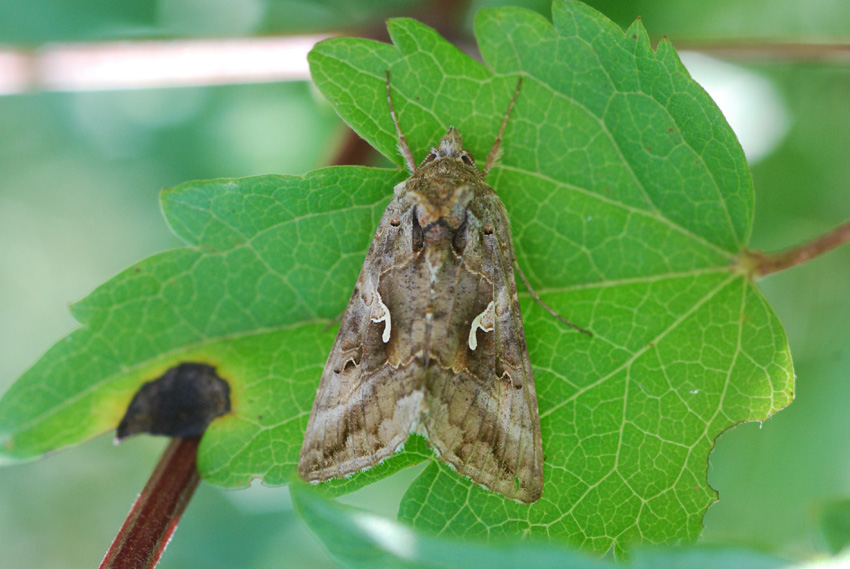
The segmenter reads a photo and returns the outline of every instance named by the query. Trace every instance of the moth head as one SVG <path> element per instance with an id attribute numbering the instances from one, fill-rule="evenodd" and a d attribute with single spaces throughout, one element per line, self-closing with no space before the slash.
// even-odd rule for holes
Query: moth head
<path id="1" fill-rule="evenodd" d="M 441 158 L 453 158 L 462 162 L 470 166 L 475 166 L 474 159 L 471 153 L 467 151 L 463 148 L 461 135 L 454 127 L 450 127 L 447 132 L 441 139 L 438 147 L 432 148 L 426 157 L 424 163 L 432 162 Z"/>

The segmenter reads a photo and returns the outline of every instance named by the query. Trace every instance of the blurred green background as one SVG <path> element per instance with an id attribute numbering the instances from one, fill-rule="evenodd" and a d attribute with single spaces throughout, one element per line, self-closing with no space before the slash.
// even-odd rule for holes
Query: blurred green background
<path id="1" fill-rule="evenodd" d="M 75 328 L 67 306 L 125 267 L 153 253 L 182 245 L 167 229 L 159 213 L 158 190 L 190 180 L 272 173 L 302 173 L 329 163 L 345 133 L 343 125 L 307 82 L 93 92 L 32 92 L 0 96 L 0 392 L 4 390 L 53 343 Z M 721 436 L 708 464 L 708 478 L 721 500 L 708 511 L 703 540 L 751 544 L 795 558 L 825 551 L 817 520 L 826 502 L 850 496 L 850 302 L 850 248 L 846 247 L 807 264 L 763 280 L 762 287 L 787 329 L 797 372 L 797 402 L 763 424 L 744 424 Z M 724 99 L 743 106 L 743 116 L 758 119 L 749 127 L 769 138 L 774 149 L 752 164 L 756 191 L 753 249 L 776 250 L 813 238 L 850 217 L 850 54 L 842 58 L 809 60 L 738 55 L 705 79 L 724 85 Z M 403 0 L 366 1 L 204 0 L 4 0 L 0 5 L 0 49 L 34 49 L 46 43 L 175 38 L 225 38 L 308 32 L 380 32 L 387 16 L 411 15 L 469 38 L 473 11 L 489 2 L 452 3 Z M 113 447 L 111 434 L 37 462 L 0 468 L 0 549 L 3 567 L 27 568 L 96 567 L 164 447 L 166 441 L 140 437 Z M 286 489 L 255 488 L 231 493 L 202 483 L 164 557 L 160 567 L 328 567 L 332 563 L 293 513 Z M 590 1 L 623 27 L 639 16 L 655 40 L 666 34 L 677 47 L 696 41 L 847 42 L 850 38 L 850 3 L 833 0 L 719 0 L 710 3 L 694 0 Z M 344 499 L 392 516 L 400 494 L 414 473 L 406 472 Z M 510 2 L 549 14 L 549 1 Z M 757 114 L 768 105 L 779 114 Z"/>

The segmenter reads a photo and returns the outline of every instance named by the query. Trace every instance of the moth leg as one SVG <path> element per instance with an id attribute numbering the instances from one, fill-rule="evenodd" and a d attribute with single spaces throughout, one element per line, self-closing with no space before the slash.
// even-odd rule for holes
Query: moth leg
<path id="1" fill-rule="evenodd" d="M 329 322 L 322 328 L 321 332 L 324 333 L 326 332 L 336 324 L 340 322 L 344 316 L 345 312 L 344 311 L 339 313 L 336 317 Z"/>
<path id="2" fill-rule="evenodd" d="M 560 315 L 546 304 L 536 293 L 531 286 L 529 282 L 520 268 L 518 262 L 514 262 L 516 270 L 532 298 L 552 316 L 565 324 L 590 337 L 593 337 L 593 333 L 567 320 Z"/>
<path id="3" fill-rule="evenodd" d="M 400 152 L 405 159 L 408 169 L 412 172 L 414 172 L 416 167 L 415 160 L 413 155 L 404 136 L 397 118 L 392 99 L 390 83 L 389 70 L 386 70 L 386 84 L 388 101 L 391 115 L 399 137 L 399 143 L 398 147 Z"/>
<path id="4" fill-rule="evenodd" d="M 482 177 L 486 177 L 487 173 L 499 158 L 500 148 L 502 140 L 502 136 L 507 124 L 509 118 L 519 94 L 522 83 L 522 77 L 520 77 L 514 94 L 510 102 L 507 110 L 504 116 L 496 139 L 487 157 L 484 168 L 482 172 Z"/>

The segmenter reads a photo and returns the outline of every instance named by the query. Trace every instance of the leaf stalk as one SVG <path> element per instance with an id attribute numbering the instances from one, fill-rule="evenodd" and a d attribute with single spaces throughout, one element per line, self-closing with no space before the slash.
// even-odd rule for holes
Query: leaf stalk
<path id="1" fill-rule="evenodd" d="M 196 465 L 196 459 L 200 436 L 173 439 L 164 452 L 142 492 L 136 500 L 124 523 L 101 563 L 100 569 L 148 569 L 156 566 L 200 480 Z"/>
<path id="2" fill-rule="evenodd" d="M 759 251 L 745 251 L 739 260 L 738 265 L 744 268 L 747 273 L 754 277 L 763 277 L 792 267 L 801 264 L 830 251 L 845 243 L 850 241 L 850 222 L 846 222 L 827 233 L 807 243 L 793 247 L 784 251 L 772 253 L 766 253 Z"/>

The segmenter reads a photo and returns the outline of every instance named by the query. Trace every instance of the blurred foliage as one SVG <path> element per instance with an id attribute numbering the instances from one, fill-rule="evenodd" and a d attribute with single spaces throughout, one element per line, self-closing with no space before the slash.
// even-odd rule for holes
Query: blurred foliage
<path id="1" fill-rule="evenodd" d="M 364 27 L 381 34 L 382 20 L 405 15 L 419 17 L 438 27 L 460 24 L 467 35 L 471 34 L 474 12 L 485 6 L 515 5 L 534 10 L 549 17 L 551 0 L 470 0 L 458 2 L 429 2 L 422 0 L 78 0 L 4 0 L 0 5 L 0 43 L 31 46 L 49 42 L 87 41 L 183 37 L 241 37 L 257 35 L 303 33 Z M 641 16 L 651 37 L 730 39 L 750 38 L 818 41 L 847 39 L 850 3 L 825 0 L 794 0 L 778 6 L 772 0 L 716 0 L 712 2 L 697 0 L 587 0 L 587 4 L 602 12 L 624 29 Z M 456 16 L 460 22 L 450 22 Z"/>
<path id="2" fill-rule="evenodd" d="M 287 84 L 97 93 L 37 93 L 0 98 L 0 314 L 0 390 L 4 390 L 45 348 L 76 327 L 66 308 L 117 271 L 149 254 L 180 245 L 162 222 L 157 197 L 158 189 L 188 180 L 266 173 L 303 173 L 328 161 L 339 138 L 339 122 L 306 85 Z M 850 359 L 849 252 L 846 248 L 759 282 L 788 332 L 798 378 L 796 403 L 765 423 L 744 425 L 723 434 L 710 458 L 709 482 L 721 495 L 706 517 L 705 540 L 757 544 L 781 554 L 806 555 L 827 550 L 818 531 L 819 504 L 850 495 L 850 440 L 846 437 Z M 43 461 L 0 470 L 0 547 L 5 565 L 22 568 L 95 566 L 102 556 L 156 460 L 164 440 L 134 439 L 114 449 L 106 437 Z M 777 151 L 753 167 L 756 195 L 753 247 L 774 250 L 810 239 L 848 218 L 850 163 L 844 156 L 850 140 L 850 69 L 844 64 L 738 61 L 774 82 L 794 123 Z M 201 485 L 159 567 L 230 567 L 331 566 L 317 542 L 296 519 L 283 489 L 258 488 L 232 493 Z M 676 45 L 703 38 L 829 41 L 847 41 L 850 4 L 825 0 L 795 0 L 783 3 L 755 0 L 706 2 L 661 0 L 625 1 L 588 2 L 625 27 L 639 15 L 654 39 L 666 34 Z M 236 29 L 205 27 L 184 15 L 204 10 L 209 3 L 6 0 L 0 4 L 0 44 L 27 47 L 45 42 L 268 33 L 284 29 L 256 23 Z M 415 473 L 404 472 L 345 499 L 392 515 L 402 490 Z M 351 22 L 329 19 L 327 24 L 306 25 L 282 2 L 272 12 L 292 22 L 289 31 L 327 29 Z M 384 17 L 406 15 L 397 5 L 362 23 L 376 30 Z M 499 3 L 528 6 L 548 15 L 549 1 Z M 328 5 L 304 0 L 307 7 Z"/>
<path id="3" fill-rule="evenodd" d="M 565 547 L 561 544 L 544 540 L 507 538 L 494 543 L 471 539 L 458 539 L 446 536 L 435 536 L 400 523 L 380 518 L 367 511 L 344 507 L 321 498 L 307 486 L 299 483 L 292 486 L 291 493 L 297 511 L 316 536 L 322 540 L 331 556 L 343 567 L 354 569 L 370 569 L 376 567 L 406 569 L 466 569 L 472 567 L 485 567 L 489 569 L 513 569 L 518 567 L 588 569 L 649 569 L 682 567 L 706 569 L 727 569 L 732 567 L 752 569 L 805 568 L 765 553 L 737 547 L 698 546 L 694 547 L 638 547 L 631 551 L 628 559 L 619 562 L 610 558 L 602 559 Z"/>
<path id="4" fill-rule="evenodd" d="M 822 507 L 820 519 L 821 530 L 824 538 L 829 549 L 832 553 L 837 553 L 850 547 L 850 499 L 844 499 L 825 503 Z"/>
<path id="5" fill-rule="evenodd" d="M 0 42 L 29 46 L 50 42 L 88 41 L 189 37 L 241 37 L 272 34 L 288 34 L 379 25 L 384 18 L 411 10 L 418 4 L 417 0 L 111 0 L 81 0 L 70 3 L 62 0 L 4 0 L 0 5 Z"/>

